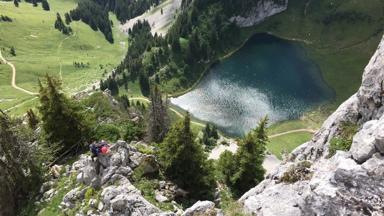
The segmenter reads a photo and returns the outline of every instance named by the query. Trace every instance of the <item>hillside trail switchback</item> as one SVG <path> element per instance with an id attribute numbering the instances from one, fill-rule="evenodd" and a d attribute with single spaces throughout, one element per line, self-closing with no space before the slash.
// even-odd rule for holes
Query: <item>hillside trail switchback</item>
<path id="1" fill-rule="evenodd" d="M 16 89 L 30 95 L 38 95 L 38 93 L 32 92 L 20 87 L 16 85 L 16 69 L 14 65 L 10 62 L 5 59 L 2 54 L 1 49 L 0 52 L 0 60 L 11 67 L 12 71 L 12 75 L 11 86 Z"/>

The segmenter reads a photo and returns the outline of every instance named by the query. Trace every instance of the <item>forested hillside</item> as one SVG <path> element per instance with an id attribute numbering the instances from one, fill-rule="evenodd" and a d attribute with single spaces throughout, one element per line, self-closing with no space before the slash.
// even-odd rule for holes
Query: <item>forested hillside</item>
<path id="1" fill-rule="evenodd" d="M 222 57 L 239 47 L 255 32 L 269 32 L 285 38 L 300 42 L 306 47 L 309 55 L 318 62 L 326 81 L 335 91 L 337 104 L 355 91 L 361 76 L 361 70 L 375 49 L 382 32 L 384 4 L 380 1 L 373 1 L 368 5 L 358 2 L 348 0 L 335 4 L 331 1 L 290 1 L 287 11 L 268 19 L 260 25 L 255 27 L 241 28 L 229 21 L 232 16 L 250 14 L 255 5 L 265 3 L 265 1 L 219 1 L 215 0 L 197 1 L 183 1 L 181 12 L 165 37 L 161 46 L 155 43 L 129 38 L 132 46 L 125 59 L 118 67 L 115 79 L 119 86 L 125 86 L 128 81 L 133 82 L 140 79 L 144 90 L 147 82 L 154 82 L 160 84 L 165 91 L 172 94 L 182 92 L 192 86 L 208 68 Z M 346 81 L 340 80 L 340 73 L 346 74 L 348 70 L 350 75 Z M 285 1 L 273 1 L 278 4 L 283 4 Z M 140 44 L 141 49 L 136 49 L 138 40 Z M 133 57 L 132 53 L 136 53 Z"/>
<path id="2" fill-rule="evenodd" d="M 140 0 L 136 1 L 132 0 L 110 0 L 106 1 L 100 0 L 80 0 L 76 9 L 70 11 L 68 16 L 66 13 L 66 17 L 69 17 L 67 25 L 71 20 L 76 21 L 80 20 L 89 25 L 94 31 L 100 30 L 104 34 L 106 39 L 111 43 L 115 42 L 114 41 L 112 31 L 113 22 L 109 20 L 109 16 L 108 12 L 112 12 L 116 14 L 117 19 L 121 22 L 125 22 L 125 21 L 141 14 L 148 10 L 151 6 L 159 4 L 160 0 Z"/>
<path id="3" fill-rule="evenodd" d="M 117 69 L 117 82 L 121 85 L 129 81 L 134 81 L 139 79 L 143 95 L 148 95 L 147 82 L 154 82 L 161 85 L 164 90 L 169 93 L 173 93 L 188 88 L 200 78 L 203 72 L 223 54 L 242 44 L 242 39 L 238 39 L 240 28 L 231 22 L 229 22 L 229 18 L 241 12 L 246 13 L 262 1 L 238 1 L 228 0 L 224 1 L 212 0 L 207 1 L 201 0 L 194 1 L 182 1 L 182 10 L 166 36 L 163 38 L 157 35 L 145 37 L 137 37 L 141 39 L 135 40 L 136 31 L 146 32 L 146 36 L 150 34 L 149 24 L 138 23 L 130 32 L 130 42 L 131 46 L 125 59 Z M 279 4 L 286 1 L 274 1 Z M 154 43 L 153 38 L 161 43 Z"/>

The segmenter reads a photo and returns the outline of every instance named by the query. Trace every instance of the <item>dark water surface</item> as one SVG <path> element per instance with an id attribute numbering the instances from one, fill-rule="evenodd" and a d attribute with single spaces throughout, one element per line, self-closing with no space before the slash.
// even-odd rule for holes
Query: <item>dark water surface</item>
<path id="1" fill-rule="evenodd" d="M 271 123 L 285 120 L 298 118 L 304 112 L 333 98 L 333 92 L 322 79 L 319 69 L 313 61 L 306 56 L 305 51 L 299 44 L 281 39 L 265 34 L 259 34 L 254 36 L 237 52 L 219 64 L 213 67 L 194 90 L 177 98 L 171 98 L 172 103 L 188 111 L 196 118 L 213 123 L 229 135 L 241 136 L 256 126 L 260 118 L 268 114 Z"/>

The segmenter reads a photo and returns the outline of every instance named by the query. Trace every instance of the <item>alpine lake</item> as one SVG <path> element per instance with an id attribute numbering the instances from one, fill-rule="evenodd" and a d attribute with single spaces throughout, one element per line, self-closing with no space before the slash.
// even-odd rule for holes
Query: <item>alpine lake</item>
<path id="1" fill-rule="evenodd" d="M 212 67 L 193 90 L 176 98 L 172 98 L 170 103 L 190 112 L 195 118 L 214 124 L 225 133 L 232 136 L 242 136 L 256 126 L 259 120 L 265 116 L 269 117 L 269 123 L 275 123 L 280 121 L 297 119 L 305 112 L 317 107 L 321 104 L 325 103 L 334 97 L 334 92 L 325 82 L 322 77 L 321 72 L 315 62 L 308 57 L 305 50 L 299 43 L 281 39 L 267 34 L 256 34 L 247 41 L 242 48 Z"/>

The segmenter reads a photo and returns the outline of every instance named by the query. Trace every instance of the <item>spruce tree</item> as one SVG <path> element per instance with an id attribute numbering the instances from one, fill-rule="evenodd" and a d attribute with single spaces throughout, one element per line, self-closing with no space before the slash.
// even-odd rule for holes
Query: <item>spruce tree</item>
<path id="1" fill-rule="evenodd" d="M 0 215 L 16 215 L 16 209 L 22 206 L 21 202 L 28 200 L 36 188 L 38 188 L 43 176 L 43 172 L 42 164 L 44 160 L 41 156 L 44 151 L 40 146 L 30 144 L 26 138 L 25 130 L 23 125 L 19 125 L 0 110 L 0 180 L 1 184 L 0 191 Z"/>
<path id="2" fill-rule="evenodd" d="M 161 93 L 156 84 L 151 92 L 150 98 L 151 102 L 149 108 L 149 115 L 147 131 L 149 141 L 152 142 L 161 142 L 164 138 L 169 128 L 169 120 L 167 110 L 167 100 L 163 101 Z"/>
<path id="3" fill-rule="evenodd" d="M 164 170 L 166 176 L 173 181 L 180 187 L 187 190 L 192 198 L 208 199 L 212 197 L 212 193 L 215 187 L 215 183 L 212 171 L 213 170 L 211 162 L 207 160 L 207 156 L 204 152 L 201 145 L 198 144 L 194 141 L 195 137 L 192 132 L 190 126 L 190 117 L 188 113 L 184 119 L 184 120 L 178 122 L 172 126 L 166 137 L 160 146 L 159 155 L 160 164 Z"/>
<path id="4" fill-rule="evenodd" d="M 68 26 L 70 24 L 72 20 L 69 14 L 67 13 L 64 14 L 65 20 L 65 22 Z"/>
<path id="5" fill-rule="evenodd" d="M 239 148 L 235 155 L 228 153 L 222 155 L 218 163 L 219 165 L 219 169 L 224 177 L 224 179 L 228 185 L 233 191 L 235 195 L 240 196 L 251 188 L 255 186 L 262 181 L 264 177 L 265 171 L 262 165 L 265 157 L 266 145 L 268 141 L 268 137 L 266 131 L 268 119 L 264 117 L 260 122 L 257 128 L 247 134 L 245 138 L 240 141 Z"/>
<path id="6" fill-rule="evenodd" d="M 46 135 L 46 140 L 50 145 L 57 144 L 61 147 L 59 153 L 63 152 L 77 144 L 80 144 L 88 139 L 89 131 L 89 127 L 85 121 L 84 117 L 80 113 L 80 108 L 71 100 L 65 96 L 61 89 L 61 85 L 59 81 L 48 75 L 46 75 L 46 84 L 44 85 L 39 81 L 40 90 L 39 94 L 40 102 L 39 110 L 42 117 L 42 127 Z"/>
<path id="7" fill-rule="evenodd" d="M 28 124 L 31 129 L 36 129 L 37 125 L 39 122 L 38 118 L 37 117 L 32 109 L 29 109 L 27 112 L 27 116 Z"/>
<path id="8" fill-rule="evenodd" d="M 12 46 L 10 49 L 10 53 L 12 56 L 16 56 L 16 52 L 14 47 Z"/>
<path id="9" fill-rule="evenodd" d="M 42 0 L 42 7 L 44 10 L 49 11 L 50 9 L 50 8 L 49 4 L 47 0 Z"/>
<path id="10" fill-rule="evenodd" d="M 145 74 L 140 74 L 139 81 L 140 88 L 141 92 L 143 95 L 143 96 L 148 97 L 150 93 L 150 87 L 149 80 L 148 76 L 144 75 Z"/>

